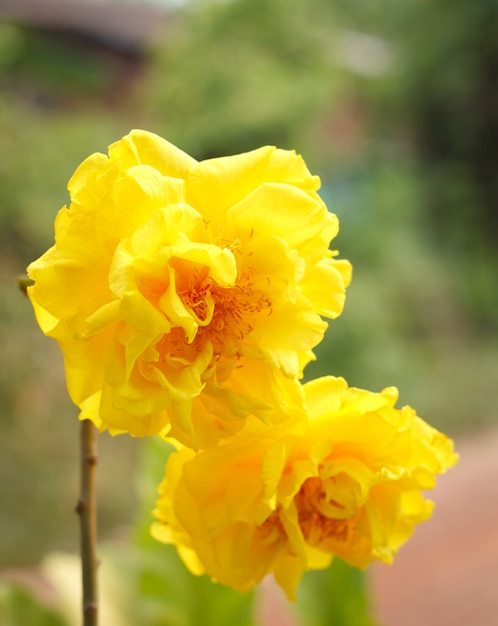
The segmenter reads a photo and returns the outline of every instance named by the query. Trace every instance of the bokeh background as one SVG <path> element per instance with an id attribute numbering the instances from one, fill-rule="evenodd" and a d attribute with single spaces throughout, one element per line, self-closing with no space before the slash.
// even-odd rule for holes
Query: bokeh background
<path id="1" fill-rule="evenodd" d="M 24 274 L 26 265 L 52 245 L 54 216 L 68 200 L 66 184 L 77 165 L 90 153 L 101 150 L 136 126 L 159 133 L 199 159 L 239 152 L 268 144 L 297 150 L 322 180 L 322 196 L 342 222 L 336 248 L 353 263 L 354 275 L 343 316 L 332 324 L 306 377 L 328 373 L 344 376 L 350 384 L 374 390 L 396 384 L 403 404 L 412 404 L 421 416 L 459 441 L 490 430 L 496 422 L 498 401 L 498 148 L 498 2 L 494 0 L 206 0 L 174 1 L 160 0 L 0 0 L 0 554 L 0 570 L 30 570 L 51 550 L 75 550 L 78 531 L 72 506 L 77 489 L 78 422 L 66 393 L 61 359 L 56 343 L 40 335 L 30 305 L 17 288 L 17 276 Z M 99 484 L 100 536 L 125 541 L 137 509 L 137 467 L 143 454 L 141 441 L 102 435 Z"/>

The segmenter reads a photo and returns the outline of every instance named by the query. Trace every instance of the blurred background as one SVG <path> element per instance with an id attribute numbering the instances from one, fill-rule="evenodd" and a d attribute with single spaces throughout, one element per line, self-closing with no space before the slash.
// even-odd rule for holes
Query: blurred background
<path id="1" fill-rule="evenodd" d="M 335 243 L 342 257 L 353 261 L 354 274 L 343 316 L 333 323 L 306 374 L 308 378 L 327 373 L 344 376 L 351 385 L 377 390 L 393 384 L 400 389 L 401 404 L 411 404 L 430 423 L 463 442 L 494 428 L 498 403 L 498 172 L 498 0 L 370 0 L 134 0 L 0 0 L 0 347 L 0 569 L 33 568 L 49 550 L 75 550 L 78 531 L 72 506 L 77 491 L 78 413 L 67 398 L 61 358 L 56 343 L 40 335 L 29 303 L 17 289 L 16 277 L 53 243 L 53 223 L 57 210 L 69 200 L 65 185 L 76 167 L 89 153 L 100 151 L 135 127 L 156 131 L 198 159 L 240 152 L 268 144 L 297 150 L 322 180 L 322 194 L 329 208 L 339 216 L 342 230 Z M 137 491 L 136 466 L 141 456 L 141 441 L 101 436 L 100 537 L 124 538 L 135 517 Z"/>

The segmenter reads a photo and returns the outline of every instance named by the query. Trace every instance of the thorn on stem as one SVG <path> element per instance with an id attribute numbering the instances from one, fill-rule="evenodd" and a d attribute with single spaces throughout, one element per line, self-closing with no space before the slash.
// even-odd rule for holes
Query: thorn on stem
<path id="1" fill-rule="evenodd" d="M 27 295 L 27 288 L 33 285 L 34 285 L 34 281 L 30 279 L 26 276 L 21 276 L 19 277 L 18 278 L 18 286 L 20 290 L 25 294 L 23 295 Z"/>
<path id="2" fill-rule="evenodd" d="M 93 466 L 95 466 L 97 463 L 97 456 L 95 455 L 89 455 L 86 460 L 87 460 L 88 465 Z"/>
<path id="3" fill-rule="evenodd" d="M 84 606 L 84 614 L 85 616 L 94 617 L 97 615 L 97 606 L 95 603 L 91 603 Z"/>

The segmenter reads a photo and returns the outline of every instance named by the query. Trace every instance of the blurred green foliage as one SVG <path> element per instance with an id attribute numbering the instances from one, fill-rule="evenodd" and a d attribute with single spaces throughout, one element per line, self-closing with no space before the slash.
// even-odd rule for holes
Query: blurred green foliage
<path id="1" fill-rule="evenodd" d="M 323 51 L 328 33 L 321 25 L 316 9 L 322 3 L 312 0 L 304 3 L 293 0 L 240 0 L 233 2 L 193 3 L 162 46 L 155 52 L 149 77 L 151 88 L 148 92 L 148 110 L 160 126 L 167 128 L 168 135 L 199 159 L 244 151 L 269 143 L 292 149 L 298 136 L 303 142 L 315 120 L 317 112 L 323 110 L 330 97 L 331 81 L 322 81 L 327 69 Z"/>
<path id="2" fill-rule="evenodd" d="M 414 130 L 414 138 L 425 167 L 428 185 L 431 191 L 428 206 L 435 221 L 438 234 L 446 234 L 446 245 L 465 245 L 470 236 L 475 238 L 473 244 L 485 243 L 494 245 L 498 234 L 498 216 L 496 200 L 498 193 L 497 169 L 498 157 L 495 144 L 498 133 L 498 87 L 496 81 L 498 69 L 498 1 L 484 0 L 469 3 L 464 0 L 438 0 L 429 7 L 417 2 L 409 3 L 404 14 L 400 11 L 392 26 L 398 31 L 408 25 L 399 41 L 400 55 L 403 62 L 394 85 L 393 100 L 398 99 L 398 115 L 406 119 Z"/>
<path id="3" fill-rule="evenodd" d="M 374 626 L 375 623 L 370 615 L 370 606 L 365 591 L 365 581 L 362 573 L 336 558 L 328 569 L 310 572 L 305 575 L 298 590 L 298 597 L 297 610 L 305 626 L 326 626 L 335 625 Z"/>
<path id="4" fill-rule="evenodd" d="M 35 595 L 31 593 L 21 585 L 17 585 L 12 583 L 2 583 L 0 586 L 0 623 L 4 626 L 69 626 L 57 612 L 46 607 L 42 602 L 38 601 Z"/>
<path id="5" fill-rule="evenodd" d="M 112 66 L 105 63 L 104 53 L 79 42 L 0 22 L 0 284 L 3 292 L 0 301 L 0 437 L 4 448 L 0 460 L 0 567 L 34 565 L 48 549 L 70 549 L 77 544 L 73 505 L 77 488 L 77 414 L 67 398 L 59 350 L 37 329 L 29 304 L 17 290 L 16 279 L 28 263 L 52 244 L 54 215 L 68 200 L 66 185 L 76 166 L 90 153 L 101 150 L 135 126 L 159 132 L 198 158 L 238 152 L 270 143 L 300 151 L 313 171 L 321 175 L 325 201 L 342 221 L 337 247 L 355 266 L 344 315 L 332 324 L 305 375 L 341 374 L 353 385 L 376 390 L 393 384 L 399 387 L 401 402 L 415 406 L 422 417 L 453 435 L 495 423 L 498 400 L 497 235 L 497 82 L 497 0 L 451 1 L 239 0 L 213 2 L 192 0 L 173 20 L 144 63 L 141 80 L 116 91 Z M 103 436 L 101 440 L 100 493 L 100 528 L 102 537 L 128 536 L 137 511 L 137 491 L 143 494 L 138 537 L 139 555 L 129 544 L 120 554 L 134 563 L 130 575 L 141 592 L 139 624 L 194 624 L 212 611 L 211 600 L 223 604 L 225 623 L 249 624 L 248 603 L 203 579 L 192 579 L 169 548 L 150 544 L 147 528 L 153 493 L 143 496 L 144 483 L 158 468 L 157 451 L 146 450 L 145 470 L 138 476 L 135 462 L 141 441 Z M 328 572 L 309 575 L 303 583 L 300 605 L 315 604 L 315 595 L 330 596 L 342 580 L 340 607 L 317 606 L 306 613 L 311 626 L 332 622 L 327 610 L 343 610 L 334 623 L 368 624 L 361 577 L 337 564 Z M 36 610 L 18 607 L 17 596 L 2 596 L 2 611 Z M 196 607 L 187 604 L 193 592 L 205 602 Z M 164 593 L 175 601 L 165 607 Z"/>

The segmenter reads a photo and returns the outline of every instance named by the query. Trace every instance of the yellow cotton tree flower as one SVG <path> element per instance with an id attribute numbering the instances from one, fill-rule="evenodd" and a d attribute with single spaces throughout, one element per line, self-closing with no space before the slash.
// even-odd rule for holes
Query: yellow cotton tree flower
<path id="1" fill-rule="evenodd" d="M 196 453 L 186 447 L 175 452 L 169 458 L 165 479 L 160 487 L 152 534 L 159 541 L 176 544 L 179 554 L 194 574 L 206 573 L 219 582 L 245 592 L 271 572 L 290 599 L 294 599 L 297 585 L 305 570 L 326 568 L 335 555 L 357 568 L 364 568 L 376 559 L 390 563 L 398 549 L 411 535 L 416 524 L 431 516 L 432 504 L 424 499 L 422 492 L 433 487 L 436 474 L 442 473 L 456 462 L 452 441 L 428 425 L 409 407 L 396 409 L 397 390 L 391 387 L 378 394 L 349 387 L 343 378 L 324 377 L 304 385 L 309 420 L 296 420 L 277 426 L 265 426 L 248 420 L 245 429 L 216 447 Z"/>
<path id="2" fill-rule="evenodd" d="M 292 407 L 298 411 L 302 401 L 297 380 L 328 325 L 320 317 L 334 318 L 341 313 L 351 270 L 349 262 L 338 260 L 328 246 L 338 231 L 338 223 L 317 194 L 320 179 L 309 172 L 301 156 L 268 146 L 243 154 L 199 162 L 153 133 L 136 130 L 109 147 L 109 155 L 94 153 L 80 165 L 68 183 L 72 203 L 60 210 L 55 223 L 55 245 L 27 268 L 34 285 L 27 290 L 43 332 L 57 340 L 63 352 L 69 393 L 81 410 L 81 418 L 90 418 L 99 428 L 143 437 L 170 428 L 169 434 L 195 447 L 210 445 L 241 427 L 248 413 L 265 420 L 282 420 Z"/>

